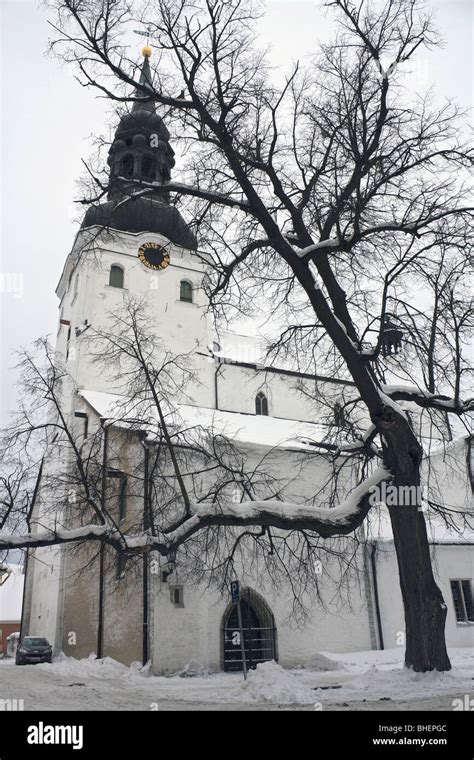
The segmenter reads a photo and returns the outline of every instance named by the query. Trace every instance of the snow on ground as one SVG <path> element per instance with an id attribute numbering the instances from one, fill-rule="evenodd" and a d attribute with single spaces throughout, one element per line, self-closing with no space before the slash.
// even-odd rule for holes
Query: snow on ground
<path id="1" fill-rule="evenodd" d="M 102 710 L 204 710 L 208 709 L 239 710 L 293 709 L 314 710 L 365 710 L 406 709 L 451 710 L 453 699 L 471 695 L 474 689 L 474 660 L 469 649 L 452 649 L 450 653 L 453 670 L 446 673 L 417 674 L 403 668 L 403 652 L 401 648 L 392 650 L 334 654 L 327 652 L 316 654 L 308 666 L 286 670 L 274 662 L 261 664 L 250 673 L 245 683 L 242 674 L 222 673 L 189 676 L 197 667 L 188 670 L 188 676 L 156 677 L 137 663 L 127 667 L 109 658 L 96 660 L 93 655 L 82 660 L 60 656 L 53 663 L 18 667 L 10 660 L 0 660 L 0 699 L 24 699 L 24 710 Z"/>
<path id="2" fill-rule="evenodd" d="M 248 680 L 240 684 L 240 691 L 243 699 L 264 703 L 281 704 L 285 705 L 292 704 L 314 704 L 315 700 L 313 691 L 305 685 L 290 671 L 284 669 L 274 661 L 259 664 L 256 669 L 248 671 Z"/>

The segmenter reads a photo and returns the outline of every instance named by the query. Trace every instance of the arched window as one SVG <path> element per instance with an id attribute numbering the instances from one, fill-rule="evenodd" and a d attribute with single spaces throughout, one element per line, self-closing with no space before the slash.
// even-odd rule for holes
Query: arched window
<path id="1" fill-rule="evenodd" d="M 134 174 L 134 154 L 126 154 L 122 160 L 122 168 L 121 175 L 126 178 L 132 178 Z"/>
<path id="2" fill-rule="evenodd" d="M 257 415 L 261 415 L 268 416 L 268 402 L 266 397 L 263 392 L 259 392 L 255 398 L 255 411 Z"/>
<path id="3" fill-rule="evenodd" d="M 180 284 L 180 300 L 185 302 L 192 303 L 193 301 L 193 291 L 191 283 L 183 280 Z"/>
<path id="4" fill-rule="evenodd" d="M 109 285 L 113 287 L 122 288 L 124 287 L 124 272 L 121 267 L 116 265 L 112 265 L 110 271 L 109 281 Z"/>
<path id="5" fill-rule="evenodd" d="M 146 179 L 154 180 L 156 176 L 155 162 L 152 156 L 144 155 L 141 161 L 141 176 Z"/>

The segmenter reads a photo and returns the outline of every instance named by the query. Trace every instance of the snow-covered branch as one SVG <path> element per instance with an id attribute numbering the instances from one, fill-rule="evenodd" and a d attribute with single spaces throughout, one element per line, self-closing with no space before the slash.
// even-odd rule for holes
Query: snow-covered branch
<path id="1" fill-rule="evenodd" d="M 393 221 L 370 226 L 346 237 L 335 237 L 321 240 L 311 245 L 305 247 L 299 248 L 293 245 L 293 249 L 296 255 L 300 258 L 305 258 L 314 253 L 320 252 L 329 253 L 332 251 L 345 250 L 352 247 L 366 237 L 385 232 L 400 232 L 408 235 L 419 236 L 421 230 L 438 221 L 448 216 L 471 213 L 474 213 L 474 207 L 466 207 L 458 208 L 454 207 L 451 209 L 442 211 L 436 214 L 411 221 L 401 222 Z M 291 238 L 289 242 L 294 242 Z"/>
<path id="2" fill-rule="evenodd" d="M 323 537 L 349 534 L 361 524 L 370 508 L 369 498 L 373 488 L 392 476 L 385 467 L 379 467 L 371 476 L 353 490 L 348 497 L 334 508 L 284 502 L 276 500 L 260 501 L 229 502 L 224 505 L 204 502 L 191 504 L 189 516 L 176 529 L 153 536 L 149 533 L 123 534 L 110 524 L 104 525 L 89 524 L 75 529 L 55 529 L 16 535 L 0 532 L 0 549 L 31 548 L 101 540 L 124 551 L 136 551 L 155 550 L 164 555 L 170 554 L 197 532 L 211 526 L 243 527 L 248 525 L 288 530 L 300 530 L 311 531 Z"/>
<path id="3" fill-rule="evenodd" d="M 432 393 L 421 389 L 415 386 L 403 385 L 386 385 L 382 387 L 384 393 L 391 399 L 395 401 L 410 401 L 422 407 L 435 409 L 441 411 L 450 412 L 460 415 L 468 412 L 474 410 L 474 398 L 456 401 L 455 398 L 441 394 Z"/>
<path id="4" fill-rule="evenodd" d="M 171 182 L 161 184 L 154 182 L 147 183 L 141 180 L 140 186 L 146 185 L 143 189 L 138 190 L 118 203 L 115 208 L 125 203 L 132 198 L 135 198 L 153 193 L 168 193 L 172 192 L 199 198 L 205 200 L 221 205 L 233 208 L 239 208 L 244 211 L 249 212 L 250 208 L 248 201 L 234 197 L 230 195 L 204 189 L 194 185 L 189 185 L 185 183 Z M 126 182 L 125 178 L 119 176 L 117 179 Z"/>

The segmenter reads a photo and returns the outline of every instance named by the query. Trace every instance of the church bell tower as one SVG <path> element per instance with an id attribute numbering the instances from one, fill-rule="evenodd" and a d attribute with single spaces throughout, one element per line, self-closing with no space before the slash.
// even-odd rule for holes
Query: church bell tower
<path id="1" fill-rule="evenodd" d="M 83 336 L 91 327 L 106 331 L 127 297 L 146 303 L 151 317 L 151 327 L 168 353 L 190 356 L 200 381 L 195 388 L 186 390 L 195 405 L 213 407 L 213 366 L 207 356 L 211 333 L 207 311 L 208 304 L 202 285 L 206 269 L 206 255 L 198 251 L 198 243 L 193 229 L 183 218 L 170 193 L 162 189 L 170 180 L 175 158 L 168 130 L 158 112 L 152 94 L 151 48 L 146 47 L 139 81 L 141 86 L 135 93 L 132 107 L 120 119 L 108 155 L 109 187 L 106 201 L 92 205 L 88 208 L 61 277 L 57 291 L 60 301 L 60 315 L 57 348 L 66 360 L 77 388 L 120 394 L 123 390 L 116 372 L 100 372 L 90 359 Z M 143 88 L 150 90 L 150 98 L 143 93 Z"/>

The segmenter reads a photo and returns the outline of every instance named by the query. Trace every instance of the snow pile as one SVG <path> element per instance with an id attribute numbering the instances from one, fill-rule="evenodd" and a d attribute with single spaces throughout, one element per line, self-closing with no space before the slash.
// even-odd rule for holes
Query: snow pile
<path id="1" fill-rule="evenodd" d="M 192 660 L 186 664 L 182 670 L 178 671 L 175 675 L 179 676 L 183 678 L 188 677 L 205 676 L 209 674 L 209 671 L 201 663 L 196 660 Z"/>
<path id="2" fill-rule="evenodd" d="M 248 679 L 239 687 L 243 696 L 250 701 L 264 702 L 276 704 L 309 704 L 315 702 L 315 697 L 311 689 L 301 684 L 296 677 L 284 669 L 274 661 L 257 664 L 257 669 L 248 671 Z"/>
<path id="3" fill-rule="evenodd" d="M 148 665 L 143 668 L 136 662 L 128 667 L 108 657 L 98 661 L 93 654 L 81 661 L 61 654 L 52 663 L 16 668 L 12 659 L 0 659 L 0 680 L 3 690 L 9 693 L 21 693 L 25 700 L 25 709 L 58 710 L 150 710 L 150 706 L 158 704 L 159 709 L 202 710 L 234 709 L 238 710 L 261 709 L 311 709 L 318 703 L 324 710 L 341 709 L 385 710 L 388 706 L 405 708 L 405 703 L 410 703 L 417 710 L 452 710 L 456 700 L 464 700 L 465 695 L 471 694 L 474 680 L 474 664 L 471 648 L 449 649 L 453 670 L 445 673 L 416 673 L 403 667 L 403 647 L 388 650 L 376 650 L 335 654 L 327 651 L 314 657 L 316 666 L 328 668 L 326 660 L 344 665 L 340 670 L 312 670 L 302 667 L 287 671 L 274 662 L 268 662 L 249 672 L 248 680 L 244 683 L 242 673 L 216 673 L 192 678 L 152 676 Z M 192 671 L 196 666 L 190 661 L 185 670 Z"/>
<path id="4" fill-rule="evenodd" d="M 88 657 L 77 659 L 61 652 L 53 658 L 53 664 L 45 663 L 39 664 L 34 667 L 39 668 L 54 668 L 54 674 L 70 678 L 70 677 L 85 678 L 89 676 L 96 678 L 122 679 L 147 678 L 152 677 L 151 664 L 149 661 L 144 667 L 140 661 L 134 661 L 128 666 L 108 656 L 98 660 L 94 652 L 90 653 Z"/>
<path id="5" fill-rule="evenodd" d="M 315 671 L 325 671 L 344 670 L 345 668 L 343 663 L 329 658 L 322 654 L 316 653 L 304 666 L 306 670 Z"/>
<path id="6" fill-rule="evenodd" d="M 96 676 L 116 676 L 125 674 L 128 670 L 126 666 L 110 657 L 105 657 L 101 659 L 97 659 L 95 653 L 90 653 L 88 657 L 79 660 L 73 657 L 70 657 L 61 652 L 53 658 L 53 664 L 45 663 L 39 664 L 34 667 L 39 668 L 49 668 L 54 667 L 55 674 L 69 676 L 85 676 L 89 675 Z"/>
<path id="7" fill-rule="evenodd" d="M 151 661 L 144 665 L 139 661 L 133 661 L 130 665 L 128 675 L 129 677 L 133 677 L 137 676 L 141 678 L 145 677 L 147 678 L 152 676 L 151 665 Z"/>
<path id="8" fill-rule="evenodd" d="M 436 672 L 418 673 L 404 667 L 389 670 L 380 668 L 374 665 L 370 670 L 353 678 L 350 682 L 344 683 L 344 698 L 349 699 L 359 699 L 363 696 L 372 699 L 411 699 L 451 693 L 457 689 L 469 691 L 472 686 L 471 677 L 455 669 L 447 672 Z"/>

